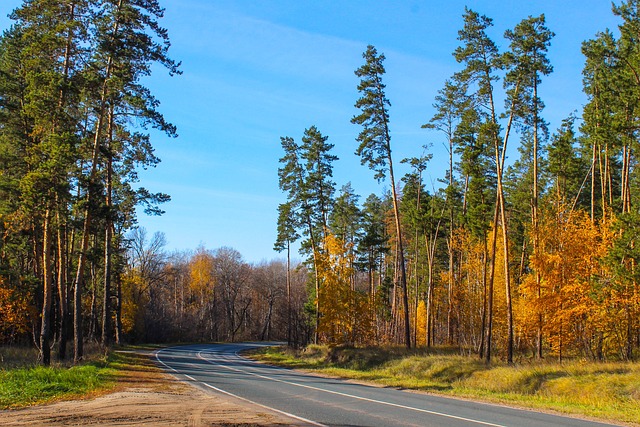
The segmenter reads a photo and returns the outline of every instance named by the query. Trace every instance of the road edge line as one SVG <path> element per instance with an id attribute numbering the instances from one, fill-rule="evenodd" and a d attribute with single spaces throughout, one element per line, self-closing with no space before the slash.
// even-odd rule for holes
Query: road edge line
<path id="1" fill-rule="evenodd" d="M 181 373 L 164 362 L 159 357 L 159 353 L 173 347 L 169 347 L 161 349 L 155 351 L 155 359 L 161 364 L 175 373 L 176 374 L 170 374 L 180 381 L 177 375 L 181 375 L 195 382 L 202 384 L 207 387 L 226 395 L 233 397 L 240 400 L 288 417 L 317 427 L 328 427 L 328 426 L 305 418 L 258 403 L 218 388 L 203 381 L 199 381 L 187 374 L 181 374 Z"/>

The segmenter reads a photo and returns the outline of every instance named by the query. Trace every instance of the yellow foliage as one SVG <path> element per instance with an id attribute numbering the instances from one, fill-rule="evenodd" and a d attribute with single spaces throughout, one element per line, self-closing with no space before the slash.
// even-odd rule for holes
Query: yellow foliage
<path id="1" fill-rule="evenodd" d="M 426 345 L 426 337 L 427 319 L 427 315 L 426 304 L 424 300 L 420 300 L 418 304 L 417 311 L 416 339 L 416 346 L 422 346 Z"/>
<path id="2" fill-rule="evenodd" d="M 123 276 L 122 283 L 122 322 L 123 332 L 127 334 L 141 334 L 145 331 L 144 316 L 144 307 L 147 301 L 146 294 L 142 292 L 143 286 L 143 281 L 141 277 L 134 269 Z"/>
<path id="3" fill-rule="evenodd" d="M 572 211 L 565 206 L 560 206 L 542 215 L 539 223 L 538 242 L 537 250 L 530 256 L 530 265 L 532 272 L 523 278 L 519 291 L 520 300 L 516 307 L 519 324 L 519 329 L 524 337 L 532 338 L 536 335 L 541 319 L 543 336 L 551 347 L 551 353 L 557 355 L 565 353 L 570 344 L 574 348 L 585 342 L 602 327 L 602 311 L 606 305 L 596 296 L 599 292 L 596 277 L 601 277 L 603 272 L 599 261 L 604 257 L 611 246 L 611 218 L 602 222 L 592 222 L 587 213 L 582 211 Z"/>
<path id="4" fill-rule="evenodd" d="M 317 261 L 317 271 L 320 282 L 319 298 L 320 318 L 318 334 L 322 342 L 333 344 L 351 344 L 370 343 L 373 337 L 373 325 L 368 295 L 352 288 L 354 254 L 350 250 L 350 246 L 331 234 L 328 234 L 324 241 L 324 251 L 316 253 Z"/>
<path id="5" fill-rule="evenodd" d="M 190 278 L 190 286 L 193 292 L 199 294 L 209 294 L 213 292 L 214 282 L 213 270 L 214 266 L 214 260 L 211 254 L 204 251 L 200 251 L 194 255 L 189 264 Z"/>

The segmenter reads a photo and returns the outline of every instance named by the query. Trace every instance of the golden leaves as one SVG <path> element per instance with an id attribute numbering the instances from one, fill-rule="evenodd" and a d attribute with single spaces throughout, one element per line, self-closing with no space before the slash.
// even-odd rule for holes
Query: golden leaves
<path id="1" fill-rule="evenodd" d="M 37 312 L 35 306 L 29 302 L 33 300 L 29 295 L 20 294 L 17 290 L 5 285 L 4 281 L 0 277 L 0 342 L 7 341 L 11 339 L 14 335 L 23 334 L 29 332 L 31 328 L 31 323 L 37 316 Z"/>
<path id="2" fill-rule="evenodd" d="M 324 250 L 317 253 L 317 272 L 321 283 L 318 297 L 321 309 L 321 318 L 318 331 L 320 339 L 324 342 L 332 344 L 357 344 L 362 343 L 371 344 L 374 334 L 368 295 L 354 288 L 354 270 L 353 266 L 355 258 L 350 245 L 328 232 L 324 241 Z"/>

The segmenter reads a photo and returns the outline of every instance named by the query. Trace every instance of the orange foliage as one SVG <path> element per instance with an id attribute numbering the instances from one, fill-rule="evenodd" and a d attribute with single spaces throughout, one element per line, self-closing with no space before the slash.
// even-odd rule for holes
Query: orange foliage
<path id="1" fill-rule="evenodd" d="M 24 334 L 30 331 L 30 327 L 32 323 L 37 317 L 37 308 L 30 303 L 34 299 L 29 295 L 20 294 L 17 290 L 5 286 L 4 282 L 0 278 L 0 342 L 5 342 L 10 341 L 17 335 Z"/>
<path id="2" fill-rule="evenodd" d="M 452 247 L 455 252 L 460 254 L 460 262 L 459 271 L 455 276 L 457 282 L 454 293 L 454 308 L 458 314 L 459 324 L 459 335 L 466 340 L 466 345 L 470 345 L 476 349 L 479 345 L 481 330 L 483 301 L 485 281 L 488 276 L 485 265 L 485 244 L 482 240 L 475 237 L 467 230 L 463 228 L 454 229 Z M 441 280 L 448 280 L 444 276 Z"/>
<path id="3" fill-rule="evenodd" d="M 420 300 L 418 304 L 417 311 L 416 339 L 416 346 L 426 346 L 426 335 L 427 319 L 427 315 L 426 304 L 424 300 Z"/>
<path id="4" fill-rule="evenodd" d="M 592 341 L 592 337 L 602 330 L 606 316 L 602 317 L 607 305 L 602 299 L 600 284 L 603 272 L 600 262 L 611 247 L 610 220 L 593 223 L 587 213 L 582 211 L 571 211 L 564 205 L 543 214 L 539 223 L 538 249 L 530 258 L 531 273 L 525 276 L 519 290 L 520 300 L 517 306 L 519 329 L 523 337 L 530 340 L 536 335 L 541 318 L 543 335 L 550 348 L 550 354 L 561 356 L 571 349 L 576 350 Z M 536 278 L 536 274 L 540 275 L 540 286 Z M 583 351 L 591 349 L 582 347 Z"/>

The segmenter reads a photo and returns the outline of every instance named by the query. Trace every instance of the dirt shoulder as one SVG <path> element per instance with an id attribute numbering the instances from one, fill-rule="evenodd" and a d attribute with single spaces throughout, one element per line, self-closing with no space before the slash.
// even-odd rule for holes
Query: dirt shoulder
<path id="1" fill-rule="evenodd" d="M 141 358 L 146 358 L 144 366 L 137 365 L 126 371 L 123 377 L 119 379 L 115 390 L 78 400 L 64 401 L 16 410 L 0 411 L 0 426 L 84 426 L 91 425 L 108 426 L 231 426 L 238 427 L 261 426 L 287 426 L 300 425 L 294 420 L 279 414 L 219 393 L 206 392 L 193 385 L 178 380 L 154 367 L 149 352 L 144 352 L 137 355 Z"/>

